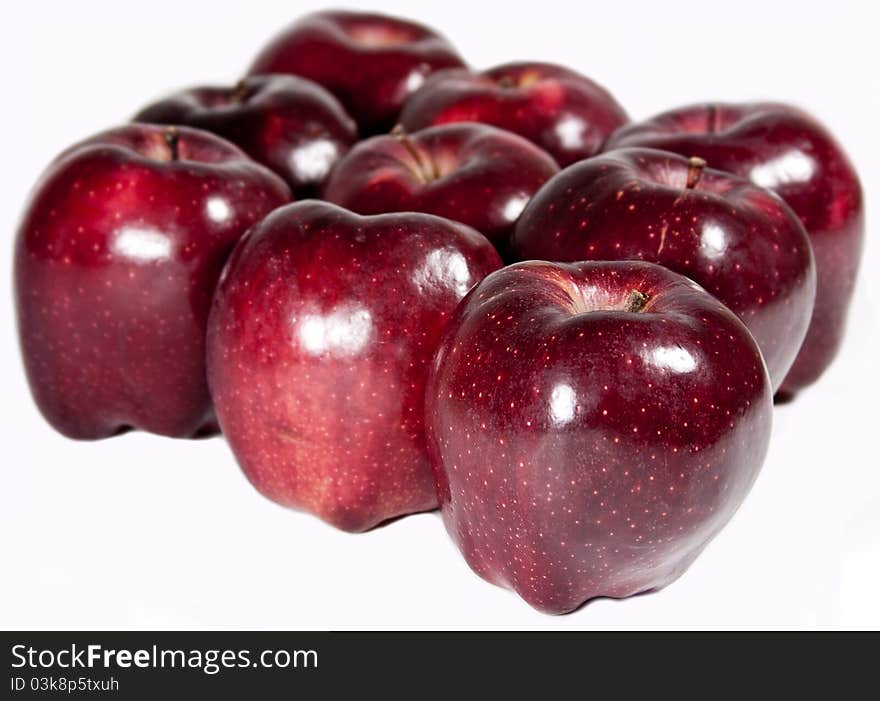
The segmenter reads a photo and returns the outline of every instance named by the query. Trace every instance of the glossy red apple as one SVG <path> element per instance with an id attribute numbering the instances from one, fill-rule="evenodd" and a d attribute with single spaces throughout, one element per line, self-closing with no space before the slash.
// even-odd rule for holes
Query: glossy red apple
<path id="1" fill-rule="evenodd" d="M 436 508 L 437 499 L 426 453 L 424 433 L 424 389 L 429 363 L 449 316 L 469 288 L 502 263 L 488 240 L 464 225 L 424 214 L 409 213 L 362 217 L 326 202 L 306 201 L 276 210 L 245 236 L 231 257 L 216 294 L 208 329 L 208 374 L 219 422 L 246 476 L 261 493 L 282 505 L 304 509 L 345 530 L 360 532 L 399 515 Z"/>
<path id="2" fill-rule="evenodd" d="M 609 92 L 585 76 L 558 65 L 535 62 L 508 63 L 476 74 L 465 69 L 440 71 L 429 78 L 424 86 L 407 99 L 399 121 L 406 129 L 413 131 L 439 124 L 468 121 L 488 123 L 519 134 L 540 146 L 563 166 L 596 154 L 613 131 L 628 121 L 626 113 Z"/>
<path id="3" fill-rule="evenodd" d="M 810 327 L 800 352 L 781 388 L 780 396 L 787 398 L 818 379 L 837 354 L 843 337 L 848 307 L 852 296 L 860 260 L 864 230 L 864 213 L 861 186 L 855 170 L 841 147 L 829 132 L 811 116 L 792 106 L 771 103 L 715 104 L 710 103 L 689 106 L 669 111 L 644 122 L 624 127 L 611 138 L 607 147 L 646 146 L 704 158 L 712 167 L 748 177 L 756 184 L 773 190 L 785 199 L 802 221 L 812 244 L 817 270 L 816 302 Z"/>
<path id="4" fill-rule="evenodd" d="M 295 76 L 273 75 L 246 78 L 233 87 L 197 87 L 177 93 L 144 108 L 133 119 L 138 122 L 185 125 L 210 131 L 232 141 L 257 161 L 268 167 L 285 179 L 297 196 L 304 197 L 315 194 L 334 165 L 357 139 L 357 126 L 336 98 L 316 83 Z"/>
<path id="5" fill-rule="evenodd" d="M 809 240 L 798 218 L 779 196 L 742 178 L 707 167 L 704 161 L 657 150 L 632 148 L 614 151 L 574 164 L 553 178 L 534 196 L 518 222 L 511 244 L 517 257 L 558 261 L 605 260 L 642 260 L 657 263 L 693 279 L 733 310 L 751 331 L 763 353 L 774 391 L 781 385 L 799 350 L 810 322 L 815 296 L 815 268 Z"/>
<path id="6" fill-rule="evenodd" d="M 248 71 L 250 75 L 276 73 L 294 74 L 310 79 L 324 86 L 339 98 L 358 123 L 364 135 L 386 132 L 395 124 L 402 105 L 407 96 L 421 86 L 427 76 L 437 69 L 463 66 L 463 61 L 448 41 L 426 26 L 400 18 L 373 13 L 345 11 L 321 11 L 304 16 L 273 39 L 259 54 Z"/>
<path id="7" fill-rule="evenodd" d="M 15 253 L 15 293 L 22 353 L 32 393 L 45 418 L 61 433 L 77 439 L 101 439 L 131 427 L 175 437 L 189 437 L 212 429 L 214 420 L 205 374 L 204 349 L 206 321 L 214 288 L 226 257 L 243 232 L 270 211 L 289 200 L 289 190 L 281 179 L 221 138 L 195 129 L 131 125 L 99 133 L 67 150 L 52 163 L 37 184 L 19 227 Z"/>
<path id="8" fill-rule="evenodd" d="M 768 446 L 772 409 L 770 385 L 759 350 L 745 326 L 726 307 L 687 278 L 647 262 L 589 262 L 561 264 L 534 261 L 517 264 L 486 277 L 457 308 L 434 359 L 426 395 L 427 436 L 446 526 L 472 568 L 486 580 L 515 589 L 530 605 L 548 613 L 567 613 L 595 596 L 624 597 L 665 586 L 681 575 L 738 508 L 758 473 Z"/>
<path id="9" fill-rule="evenodd" d="M 426 212 L 462 222 L 478 230 L 496 244 L 506 244 L 513 226 L 529 199 L 559 169 L 552 158 L 532 143 L 514 134 L 486 125 L 469 123 L 445 125 L 410 134 L 402 133 L 374 137 L 356 145 L 331 173 L 324 190 L 324 198 L 362 214 L 404 211 Z"/>

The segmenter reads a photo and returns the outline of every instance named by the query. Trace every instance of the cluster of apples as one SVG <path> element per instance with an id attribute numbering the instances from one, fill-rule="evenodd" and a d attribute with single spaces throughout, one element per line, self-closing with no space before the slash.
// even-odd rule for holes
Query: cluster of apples
<path id="1" fill-rule="evenodd" d="M 801 110 L 779 104 L 701 104 L 633 124 L 610 93 L 575 71 L 544 63 L 516 63 L 474 73 L 445 39 L 418 23 L 374 14 L 322 11 L 299 20 L 267 45 L 237 86 L 188 89 L 143 109 L 131 123 L 93 136 L 58 155 L 37 184 L 18 231 L 15 266 L 20 339 L 31 390 L 46 419 L 67 437 L 95 440 L 135 428 L 179 438 L 222 431 L 250 482 L 271 500 L 313 513 L 343 530 L 362 531 L 404 514 L 442 507 L 446 526 L 476 573 L 515 590 L 540 611 L 565 612 L 596 596 L 621 597 L 664 586 L 681 574 L 738 508 L 760 469 L 769 441 L 773 396 L 790 398 L 818 378 L 838 350 L 858 265 L 864 225 L 860 184 L 850 162 L 828 131 Z"/>

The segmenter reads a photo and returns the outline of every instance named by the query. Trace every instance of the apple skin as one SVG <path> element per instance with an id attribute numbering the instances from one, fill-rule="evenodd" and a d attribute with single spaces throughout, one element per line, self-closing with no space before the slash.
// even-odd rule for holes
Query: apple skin
<path id="1" fill-rule="evenodd" d="M 100 439 L 132 427 L 172 437 L 188 437 L 216 430 L 205 374 L 204 353 L 205 330 L 212 294 L 227 255 L 244 231 L 273 209 L 289 201 L 290 192 L 282 180 L 223 139 L 199 130 L 130 124 L 98 134 L 66 150 L 48 168 L 35 187 L 17 233 L 14 269 L 16 305 L 22 354 L 32 394 L 43 415 L 60 433 L 75 439 Z"/>
<path id="2" fill-rule="evenodd" d="M 532 261 L 516 264 L 490 275 L 472 290 L 453 315 L 433 361 L 426 395 L 427 437 L 445 524 L 472 568 L 488 581 L 512 588 L 532 606 L 547 613 L 565 613 L 598 596 L 620 598 L 663 587 L 681 575 L 738 508 L 757 475 L 768 447 L 772 409 L 771 389 L 761 355 L 750 333 L 733 313 L 689 279 L 654 264 L 639 262 L 586 262 L 567 264 Z M 631 311 L 634 290 L 648 296 L 642 311 Z"/>
<path id="3" fill-rule="evenodd" d="M 322 11 L 306 15 L 284 30 L 262 49 L 248 71 L 249 75 L 278 73 L 299 75 L 319 83 L 335 95 L 359 124 L 362 136 L 386 132 L 395 124 L 404 101 L 434 70 L 465 65 L 450 42 L 428 27 L 405 19 L 374 13 L 343 11 Z"/>
<path id="4" fill-rule="evenodd" d="M 285 180 L 299 199 L 316 194 L 331 169 L 357 139 L 357 126 L 335 97 L 312 81 L 288 75 L 246 77 L 234 87 L 197 87 L 179 92 L 146 107 L 135 116 L 134 121 L 139 122 L 189 126 L 210 131 L 236 144 L 255 160 L 270 168 Z"/>
<path id="5" fill-rule="evenodd" d="M 473 123 L 461 123 L 434 127 L 410 134 L 377 136 L 359 143 L 343 158 L 327 180 L 324 191 L 324 199 L 363 214 L 404 211 L 425 212 L 462 222 L 476 229 L 497 245 L 506 245 L 516 221 L 531 196 L 559 170 L 554 160 L 544 151 L 520 136 L 491 126 Z"/>
<path id="6" fill-rule="evenodd" d="M 810 243 L 799 219 L 778 195 L 730 173 L 705 168 L 703 164 L 669 152 L 635 148 L 613 151 L 572 165 L 550 180 L 532 199 L 516 225 L 511 247 L 517 257 L 558 261 L 607 260 L 643 260 L 659 264 L 693 279 L 737 314 L 753 334 L 763 354 L 774 391 L 778 389 L 794 361 L 809 326 L 815 298 L 816 274 Z M 689 173 L 695 177 L 692 186 L 688 187 Z"/>
<path id="7" fill-rule="evenodd" d="M 608 149 L 630 146 L 651 147 L 704 158 L 711 167 L 744 176 L 780 195 L 800 218 L 810 238 L 817 268 L 817 293 L 812 320 L 804 343 L 778 394 L 781 399 L 790 399 L 799 391 L 817 380 L 836 356 L 844 335 L 847 313 L 857 277 L 864 235 L 864 211 L 862 190 L 857 173 L 842 148 L 824 126 L 805 112 L 789 105 L 774 103 L 708 103 L 682 107 L 621 129 L 609 140 Z"/>
<path id="8" fill-rule="evenodd" d="M 360 532 L 400 515 L 437 508 L 437 499 L 424 439 L 424 390 L 429 364 L 441 333 L 458 302 L 473 285 L 502 263 L 487 239 L 465 225 L 424 214 L 409 213 L 362 217 L 326 202 L 306 201 L 274 211 L 243 238 L 229 260 L 215 297 L 208 328 L 208 376 L 220 424 L 247 478 L 265 497 L 285 506 L 307 510 L 342 530 Z"/>
<path id="9" fill-rule="evenodd" d="M 537 62 L 508 63 L 477 74 L 464 69 L 449 69 L 434 74 L 407 100 L 401 113 L 400 122 L 408 130 L 413 131 L 440 124 L 468 121 L 487 123 L 517 133 L 543 148 L 563 166 L 596 154 L 610 135 L 629 120 L 625 111 L 608 91 L 585 76 L 559 65 Z"/>

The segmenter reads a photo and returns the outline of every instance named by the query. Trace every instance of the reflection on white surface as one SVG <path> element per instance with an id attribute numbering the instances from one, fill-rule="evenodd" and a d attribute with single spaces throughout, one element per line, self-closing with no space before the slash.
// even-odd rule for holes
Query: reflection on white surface
<path id="1" fill-rule="evenodd" d="M 336 144 L 326 139 L 319 139 L 293 150 L 290 155 L 290 164 L 292 169 L 301 180 L 320 180 L 327 174 L 338 155 L 338 148 Z"/>
<path id="2" fill-rule="evenodd" d="M 227 220 L 231 215 L 232 211 L 230 206 L 226 200 L 219 196 L 211 196 L 206 202 L 206 211 L 209 218 L 214 222 L 221 223 Z"/>
<path id="3" fill-rule="evenodd" d="M 120 229 L 113 240 L 111 247 L 114 253 L 138 263 L 147 263 L 169 259 L 172 251 L 172 241 L 163 233 L 156 229 L 127 226 Z"/>
<path id="4" fill-rule="evenodd" d="M 453 249 L 437 249 L 429 253 L 422 264 L 413 274 L 413 280 L 419 287 L 437 285 L 442 285 L 446 281 L 452 284 L 458 296 L 464 296 L 469 290 L 471 279 L 467 261 L 462 253 Z"/>
<path id="5" fill-rule="evenodd" d="M 701 248 L 704 255 L 714 261 L 724 255 L 727 247 L 727 243 L 724 230 L 716 224 L 706 224 L 703 228 L 701 238 Z"/>
<path id="6" fill-rule="evenodd" d="M 528 202 L 528 196 L 523 195 L 510 198 L 504 208 L 503 215 L 508 222 L 513 222 L 517 220 Z"/>
<path id="7" fill-rule="evenodd" d="M 305 315 L 301 320 L 293 319 L 294 324 L 298 326 L 298 338 L 304 350 L 313 355 L 320 355 L 326 352 L 341 356 L 353 356 L 360 352 L 369 342 L 373 330 L 372 317 L 368 310 L 357 307 L 348 307 L 335 310 L 325 315 L 315 314 Z"/>
<path id="8" fill-rule="evenodd" d="M 646 362 L 662 370 L 666 370 L 681 374 L 692 372 L 697 366 L 697 362 L 693 355 L 686 349 L 680 346 L 666 346 L 656 348 L 647 353 Z"/>
<path id="9" fill-rule="evenodd" d="M 563 425 L 568 423 L 574 418 L 577 399 L 574 391 L 572 387 L 566 384 L 558 384 L 552 390 L 550 402 L 550 415 L 553 422 L 557 425 Z"/>
<path id="10" fill-rule="evenodd" d="M 766 163 L 754 166 L 750 172 L 750 179 L 755 183 L 761 186 L 770 188 L 785 184 L 808 181 L 815 172 L 815 163 L 809 156 L 800 151 L 794 150 L 786 152 Z"/>
<path id="11" fill-rule="evenodd" d="M 583 142 L 583 135 L 586 129 L 586 124 L 581 118 L 571 115 L 569 115 L 557 122 L 556 129 L 557 136 L 562 146 L 566 148 L 578 148 Z"/>

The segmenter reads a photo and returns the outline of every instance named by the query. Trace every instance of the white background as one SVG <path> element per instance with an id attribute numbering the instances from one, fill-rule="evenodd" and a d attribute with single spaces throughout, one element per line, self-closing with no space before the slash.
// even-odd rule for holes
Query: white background
<path id="1" fill-rule="evenodd" d="M 636 119 L 677 104 L 700 99 L 774 98 L 806 105 L 836 132 L 862 174 L 869 212 L 868 242 L 844 351 L 819 384 L 776 412 L 772 447 L 762 474 L 741 511 L 682 579 L 662 592 L 621 602 L 600 600 L 567 617 L 546 617 L 470 572 L 434 514 L 412 516 L 365 535 L 345 535 L 304 514 L 289 512 L 259 497 L 241 474 L 222 440 L 177 441 L 136 433 L 97 443 L 74 443 L 53 432 L 38 415 L 26 387 L 17 346 L 11 296 L 0 302 L 0 628 L 538 628 L 542 629 L 879 627 L 880 615 L 880 461 L 877 456 L 878 324 L 880 247 L 873 230 L 880 212 L 880 53 L 875 35 L 879 18 L 872 2 L 647 2 L 376 2 L 371 6 L 421 19 L 446 33 L 475 67 L 517 59 L 543 59 L 571 65 L 608 86 Z M 13 232 L 29 188 L 49 159 L 69 143 L 126 119 L 145 102 L 178 86 L 237 79 L 261 44 L 297 14 L 319 7 L 318 3 L 241 1 L 38 2 L 0 4 L 1 159 L 0 164 L 0 291 L 9 295 Z"/>

